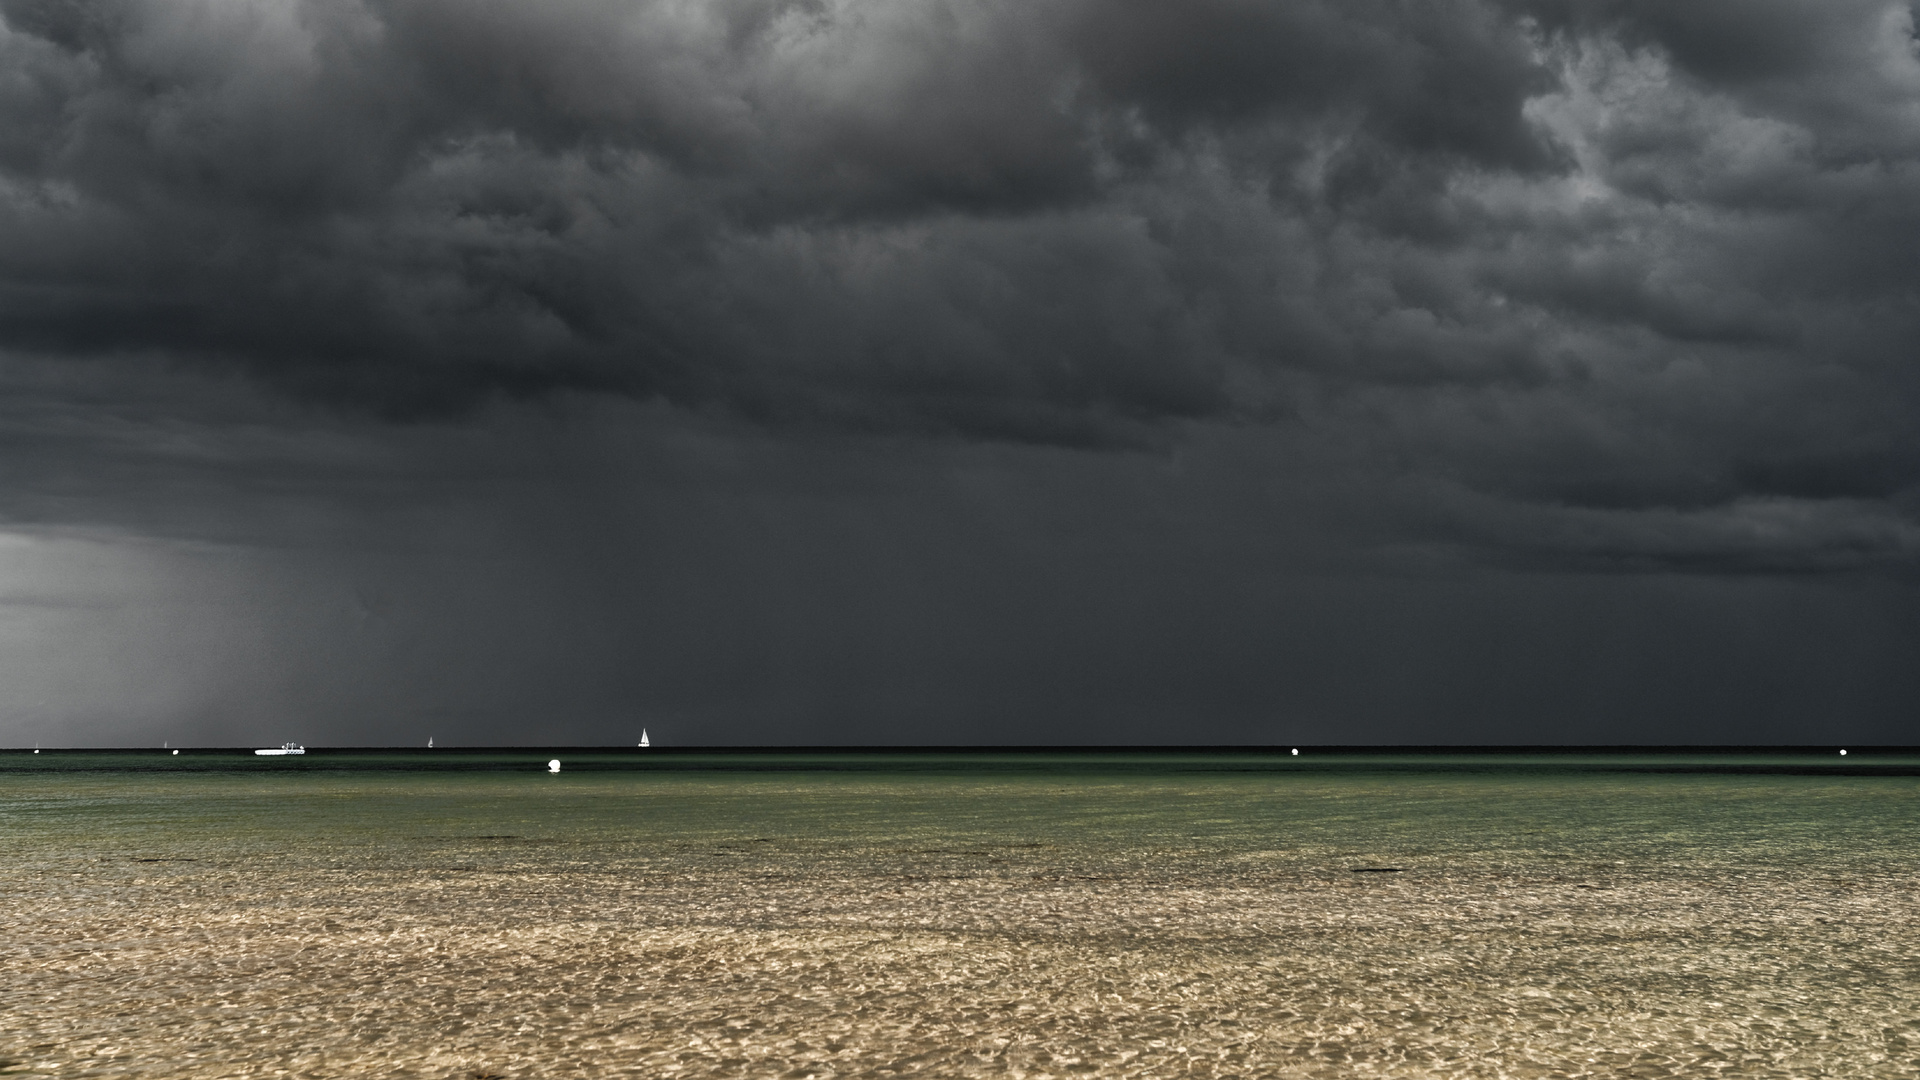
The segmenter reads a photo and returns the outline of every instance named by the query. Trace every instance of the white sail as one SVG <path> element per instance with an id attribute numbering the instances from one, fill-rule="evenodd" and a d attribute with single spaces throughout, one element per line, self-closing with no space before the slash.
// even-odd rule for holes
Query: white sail
<path id="1" fill-rule="evenodd" d="M 646 731 L 643 727 L 643 731 L 638 744 L 638 747 L 645 748 L 650 746 L 650 740 Z"/>

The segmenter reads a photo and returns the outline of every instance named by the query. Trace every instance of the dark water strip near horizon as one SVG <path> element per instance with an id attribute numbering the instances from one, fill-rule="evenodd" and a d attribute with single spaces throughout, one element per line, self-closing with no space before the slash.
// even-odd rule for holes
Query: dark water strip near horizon
<path id="1" fill-rule="evenodd" d="M 1826 747 L 1260 747 L 682 747 L 530 746 L 473 748 L 309 747 L 300 755 L 260 756 L 250 747 L 109 748 L 13 748 L 0 750 L 0 773 L 111 772 L 364 772 L 368 773 L 544 771 L 551 760 L 561 760 L 566 771 L 691 773 L 716 772 L 922 773 L 951 775 L 1044 774 L 1100 776 L 1165 776 L 1244 773 L 1284 775 L 1477 774 L 1537 777 L 1620 774 L 1920 777 L 1920 746 Z"/>

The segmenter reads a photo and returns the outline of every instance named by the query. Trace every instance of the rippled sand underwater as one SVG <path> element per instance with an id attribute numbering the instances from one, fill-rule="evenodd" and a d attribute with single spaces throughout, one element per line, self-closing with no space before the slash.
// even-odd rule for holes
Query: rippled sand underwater
<path id="1" fill-rule="evenodd" d="M 1915 898 L 1920 780 L 1910 776 L 1655 773 L 1508 763 L 1307 768 L 1275 758 L 1209 770 L 1175 758 L 1159 764 L 772 771 L 583 771 L 375 772 L 233 766 L 206 772 L 0 771 L 0 1077 L 1260 1077 L 1920 1077 L 1920 915 Z"/>

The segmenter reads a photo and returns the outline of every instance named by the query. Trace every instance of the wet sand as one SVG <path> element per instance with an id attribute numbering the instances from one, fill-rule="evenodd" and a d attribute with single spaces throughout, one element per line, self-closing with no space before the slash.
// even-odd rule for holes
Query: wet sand
<path id="1" fill-rule="evenodd" d="M 381 828 L 361 822 L 351 841 L 297 845 L 298 822 L 257 828 L 243 799 L 192 830 L 129 801 L 59 830 L 45 825 L 58 800 L 16 816 L 0 893 L 0 1077 L 1108 1077 L 1909 1077 L 1920 1074 L 1920 916 L 1910 864 L 1785 848 L 1678 849 L 1686 859 L 1573 842 L 1495 851 L 1409 842 L 1441 820 L 1384 835 L 1366 825 L 1327 826 L 1332 842 L 1260 846 L 1238 833 L 1177 837 L 1226 805 L 1156 792 L 1177 830 L 1016 829 L 1034 813 L 999 796 L 987 818 L 937 824 L 932 803 L 901 807 L 899 829 L 878 829 L 896 792 L 855 792 L 871 805 L 858 822 L 832 816 L 832 791 L 813 787 L 787 830 L 778 809 L 741 810 L 776 792 L 733 792 L 710 814 L 691 791 L 664 836 L 555 828 L 551 812 L 445 811 Z M 1125 784 L 1053 795 L 1065 820 L 1104 821 L 1129 802 Z M 354 816 L 368 800 L 317 792 L 312 813 Z M 967 807 L 969 795 L 946 791 L 939 805 Z"/>

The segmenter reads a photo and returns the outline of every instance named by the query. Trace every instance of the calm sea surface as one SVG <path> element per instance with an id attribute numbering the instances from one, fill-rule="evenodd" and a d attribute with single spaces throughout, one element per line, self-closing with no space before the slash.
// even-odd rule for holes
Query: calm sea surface
<path id="1" fill-rule="evenodd" d="M 845 755 L 533 752 L 327 753 L 275 760 L 234 752 L 0 753 L 0 1077 L 695 1077 L 699 1076 L 1920 1077 L 1920 758 L 1881 755 L 1459 756 L 1184 754 Z"/>

